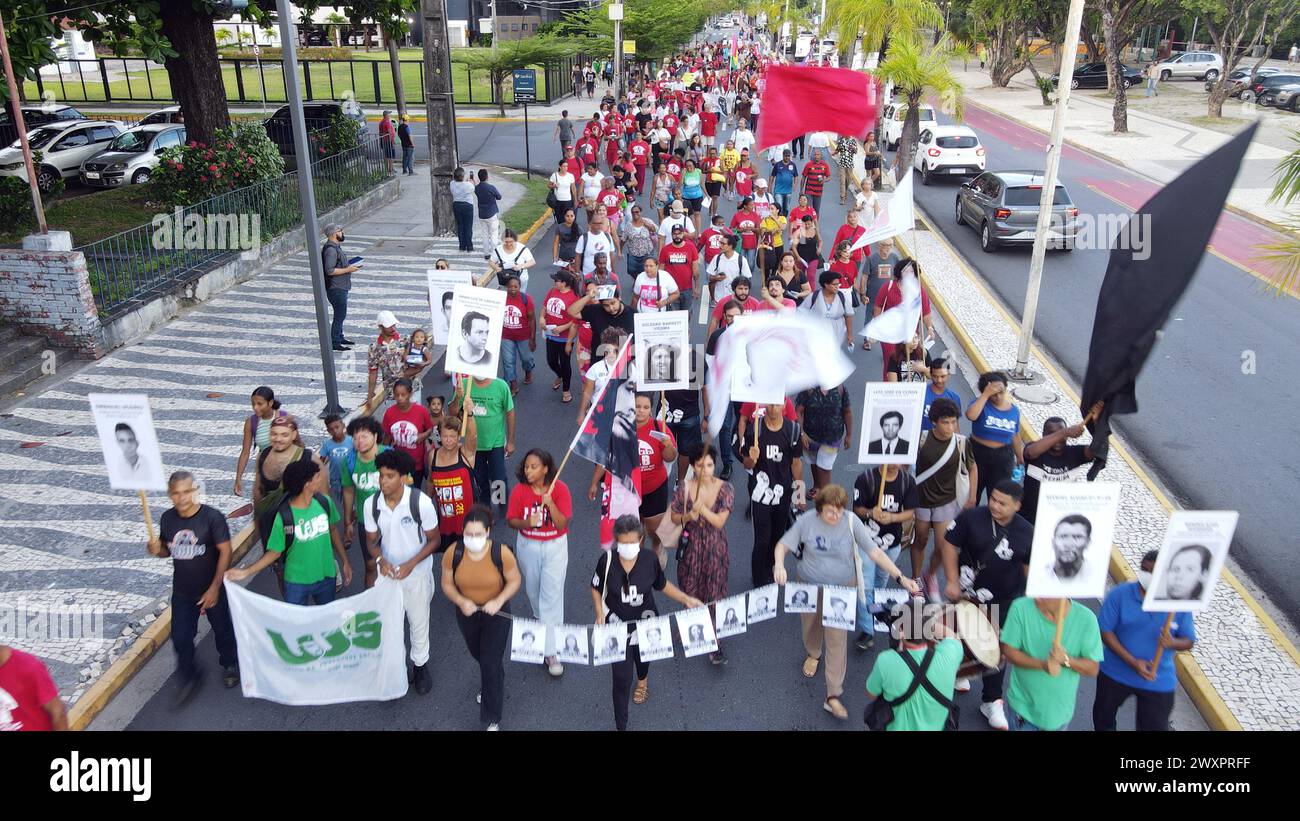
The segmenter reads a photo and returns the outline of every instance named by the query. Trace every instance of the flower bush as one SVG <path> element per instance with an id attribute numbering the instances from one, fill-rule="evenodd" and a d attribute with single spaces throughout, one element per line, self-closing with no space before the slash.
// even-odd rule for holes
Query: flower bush
<path id="1" fill-rule="evenodd" d="M 212 145 L 191 141 L 186 145 L 170 148 L 164 151 L 150 181 L 155 199 L 169 206 L 190 205 L 229 191 L 282 175 L 284 171 L 284 164 L 276 145 L 269 139 L 263 126 L 256 122 L 242 122 L 217 131 Z"/>
<path id="2" fill-rule="evenodd" d="M 363 127 L 360 123 L 347 117 L 334 114 L 326 127 L 312 133 L 311 137 L 314 150 L 313 162 L 327 156 L 333 155 L 357 147 L 358 137 Z"/>

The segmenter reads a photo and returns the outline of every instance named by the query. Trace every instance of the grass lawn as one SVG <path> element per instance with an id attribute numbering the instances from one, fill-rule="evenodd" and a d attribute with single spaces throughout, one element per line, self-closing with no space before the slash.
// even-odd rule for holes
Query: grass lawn
<path id="1" fill-rule="evenodd" d="M 130 185 L 124 187 L 75 196 L 65 196 L 45 205 L 47 223 L 51 229 L 71 231 L 73 247 L 97 241 L 149 222 L 163 209 L 148 200 L 149 185 Z M 34 223 L 29 230 L 16 227 L 7 228 L 0 236 L 0 246 L 17 247 L 21 245 L 22 237 L 34 229 Z"/>
<path id="2" fill-rule="evenodd" d="M 349 90 L 364 105 L 395 104 L 396 97 L 386 51 L 355 52 L 353 61 L 309 61 L 308 66 L 312 99 L 342 99 Z M 160 101 L 172 99 L 169 77 L 165 69 L 140 58 L 112 58 L 106 63 L 111 76 L 121 77 L 108 83 L 108 93 L 113 101 Z M 222 62 L 223 81 L 229 101 L 258 102 L 264 97 L 269 104 L 286 102 L 281 64 L 275 60 L 262 60 L 260 73 L 257 61 L 241 60 L 237 67 L 234 62 Z M 102 102 L 106 100 L 103 79 L 90 63 L 78 65 L 83 72 L 44 80 L 44 88 L 61 103 Z M 462 63 L 452 63 L 452 81 L 456 103 L 491 104 L 490 80 L 487 71 L 470 72 Z M 403 49 L 399 55 L 404 94 L 408 104 L 420 103 L 424 100 L 422 52 L 418 49 Z M 537 69 L 539 98 L 545 96 L 546 78 L 543 66 L 533 66 Z M 30 100 L 41 96 L 34 82 L 27 81 L 25 90 Z M 507 81 L 505 90 L 507 103 L 513 102 L 511 84 Z"/>
<path id="3" fill-rule="evenodd" d="M 545 202 L 548 192 L 547 179 L 535 174 L 529 181 L 522 174 L 510 176 L 511 181 L 525 186 L 527 190 L 523 198 L 508 210 L 504 216 L 505 226 L 515 231 L 517 235 L 522 235 L 548 208 Z"/>

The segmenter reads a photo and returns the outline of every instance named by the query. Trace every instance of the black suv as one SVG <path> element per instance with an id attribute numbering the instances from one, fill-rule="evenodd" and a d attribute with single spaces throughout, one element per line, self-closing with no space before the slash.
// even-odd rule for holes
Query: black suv
<path id="1" fill-rule="evenodd" d="M 308 102 L 303 105 L 306 129 L 309 134 L 327 127 L 335 116 L 357 120 L 362 127 L 358 140 L 365 134 L 365 123 L 364 114 L 349 115 L 341 103 L 330 101 Z M 292 122 L 289 106 L 284 105 L 263 123 L 269 137 L 278 147 L 282 156 L 291 156 L 295 154 Z"/>

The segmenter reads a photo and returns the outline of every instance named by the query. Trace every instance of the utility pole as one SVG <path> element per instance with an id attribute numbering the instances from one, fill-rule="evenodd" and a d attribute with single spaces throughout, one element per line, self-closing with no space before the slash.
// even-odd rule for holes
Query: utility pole
<path id="1" fill-rule="evenodd" d="M 614 27 L 615 96 L 618 101 L 623 101 L 623 49 L 621 31 L 622 22 L 624 18 L 624 5 L 620 3 L 611 3 L 608 7 L 609 19 L 613 21 Z"/>
<path id="2" fill-rule="evenodd" d="M 447 24 L 446 0 L 421 0 L 422 34 L 426 95 L 427 137 L 430 160 L 430 182 L 432 190 L 432 222 L 434 235 L 449 235 L 455 232 L 450 183 L 458 161 L 458 153 L 450 53 Z"/>
<path id="3" fill-rule="evenodd" d="M 3 67 L 6 77 L 10 104 L 24 160 L 26 173 L 39 230 L 42 235 L 49 233 L 30 148 L 27 137 L 26 128 L 21 109 L 21 101 L 12 66 L 9 48 L 2 15 L 0 15 L 0 52 L 3 58 Z"/>
<path id="4" fill-rule="evenodd" d="M 498 49 L 499 29 L 497 19 L 496 0 L 490 0 L 490 12 L 492 31 L 491 38 L 491 47 L 493 54 L 496 54 Z"/>
<path id="5" fill-rule="evenodd" d="M 296 33 L 288 0 L 276 0 L 277 15 L 281 41 L 284 83 L 293 133 L 301 209 L 304 223 L 305 249 L 309 265 L 326 398 L 322 415 L 345 413 L 339 397 L 327 303 L 322 259 L 319 250 L 321 232 L 318 223 L 312 173 L 312 155 L 305 122 L 301 93 L 297 83 Z"/>
<path id="6" fill-rule="evenodd" d="M 1071 0 L 1068 14 L 1064 49 L 1050 139 L 1045 168 L 1026 296 L 1022 316 L 1022 323 L 1015 367 L 1009 376 L 1012 380 L 1029 384 L 1014 389 L 1013 394 L 1023 401 L 1033 403 L 1051 403 L 1057 395 L 1039 384 L 1041 376 L 1030 373 L 1028 366 L 1046 250 L 1047 234 L 1053 220 L 1053 207 L 1067 116 L 1071 82 L 1076 62 L 1081 22 L 1085 0 Z M 1060 226 L 1064 232 L 1064 220 Z"/>

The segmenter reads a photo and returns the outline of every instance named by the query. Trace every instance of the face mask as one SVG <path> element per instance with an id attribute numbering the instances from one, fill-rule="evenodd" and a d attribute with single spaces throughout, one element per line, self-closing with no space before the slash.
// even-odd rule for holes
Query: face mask
<path id="1" fill-rule="evenodd" d="M 346 237 L 344 233 L 340 232 L 337 236 L 338 237 L 337 241 L 341 243 L 345 241 L 346 241 Z"/>
<path id="2" fill-rule="evenodd" d="M 484 551 L 487 546 L 487 536 L 464 536 L 463 541 L 466 548 L 471 552 L 476 554 Z"/>
<path id="3" fill-rule="evenodd" d="M 1152 575 L 1150 572 L 1143 570 L 1139 570 L 1137 573 L 1137 579 L 1141 587 L 1145 590 L 1150 589 Z"/>
<path id="4" fill-rule="evenodd" d="M 639 543 L 633 543 L 629 544 L 621 543 L 617 543 L 617 550 L 620 558 L 629 561 L 634 560 L 639 554 L 641 548 Z"/>

